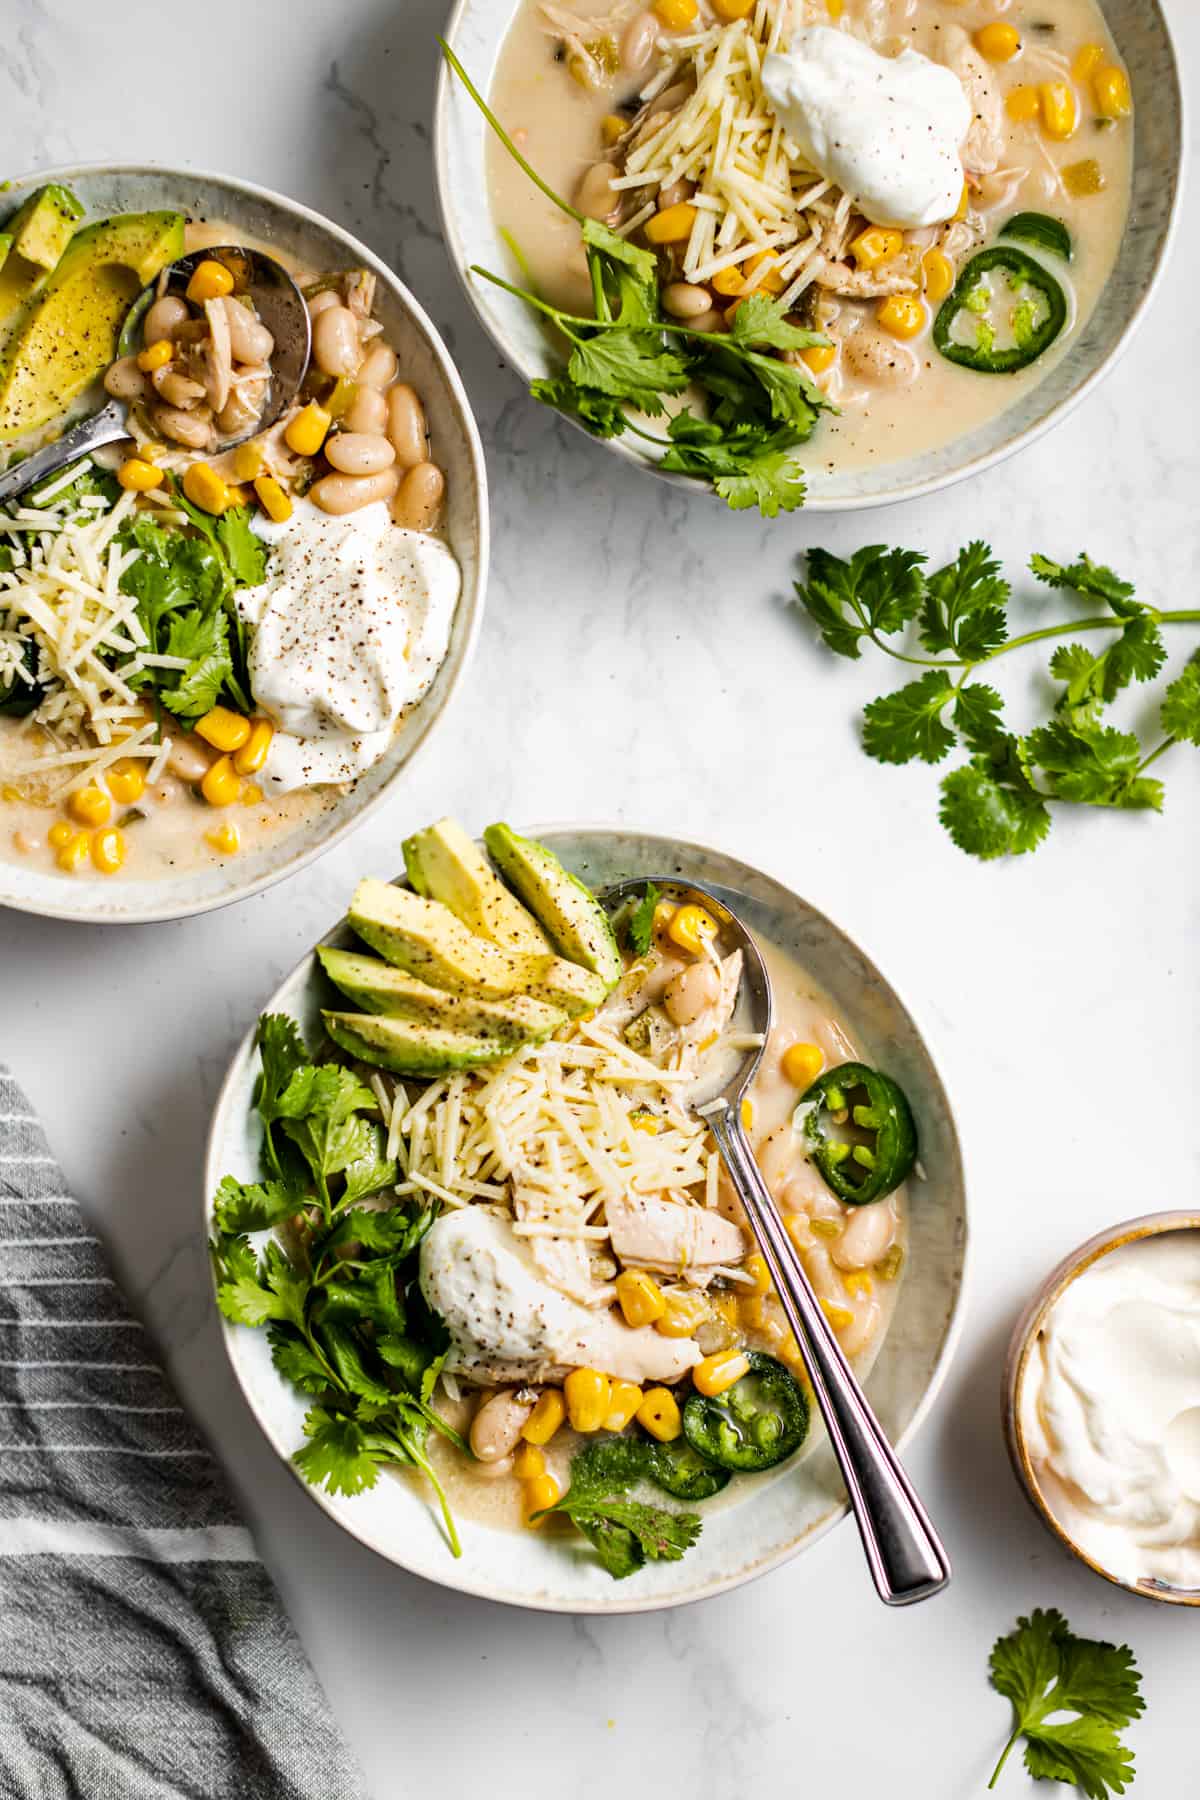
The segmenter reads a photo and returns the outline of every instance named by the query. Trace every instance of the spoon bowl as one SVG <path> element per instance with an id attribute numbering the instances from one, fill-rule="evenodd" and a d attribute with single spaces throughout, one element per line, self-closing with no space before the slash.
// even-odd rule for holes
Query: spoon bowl
<path id="1" fill-rule="evenodd" d="M 311 321 L 306 301 L 286 268 L 265 252 L 228 244 L 189 253 L 164 269 L 138 296 L 127 315 L 118 340 L 118 356 L 134 355 L 143 316 L 161 292 L 183 294 L 199 261 L 218 261 L 234 278 L 234 296 L 246 295 L 253 302 L 255 313 L 271 333 L 275 346 L 270 359 L 271 374 L 263 409 L 246 430 L 219 439 L 214 452 L 218 455 L 271 428 L 293 402 L 307 369 L 311 347 Z M 0 475 L 0 503 L 6 502 L 97 448 L 130 436 L 128 402 L 114 398 L 45 447 Z"/>
<path id="2" fill-rule="evenodd" d="M 733 1021 L 748 1036 L 745 1052 L 725 1077 L 719 1070 L 710 1089 L 700 1082 L 683 1096 L 711 1131 L 795 1337 L 845 1483 L 876 1590 L 886 1605 L 908 1605 L 931 1597 L 948 1585 L 952 1569 L 946 1552 L 837 1341 L 761 1175 L 743 1124 L 742 1102 L 761 1061 L 774 1014 L 770 978 L 754 938 L 737 913 L 742 897 L 730 889 L 651 877 L 664 897 L 700 904 L 742 954 L 742 972 Z M 646 890 L 644 877 L 605 888 L 600 899 L 612 913 Z"/>

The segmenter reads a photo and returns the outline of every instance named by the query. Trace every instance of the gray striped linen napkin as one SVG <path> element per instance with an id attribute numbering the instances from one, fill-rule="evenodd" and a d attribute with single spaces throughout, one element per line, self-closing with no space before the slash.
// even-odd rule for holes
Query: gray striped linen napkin
<path id="1" fill-rule="evenodd" d="M 217 1464 L 179 1404 L 143 1328 L 129 1313 L 98 1241 L 89 1232 L 25 1096 L 9 1072 L 0 1065 L 0 1794 L 10 1800 L 360 1800 L 366 1790 Z"/>

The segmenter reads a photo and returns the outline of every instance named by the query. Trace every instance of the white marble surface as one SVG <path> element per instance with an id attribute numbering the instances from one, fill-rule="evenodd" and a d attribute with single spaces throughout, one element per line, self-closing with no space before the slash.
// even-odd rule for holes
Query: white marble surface
<path id="1" fill-rule="evenodd" d="M 674 1791 L 713 1800 L 752 1789 L 953 1800 L 980 1793 L 1006 1729 L 1007 1708 L 986 1686 L 986 1652 L 1020 1609 L 1057 1603 L 1079 1629 L 1131 1641 L 1146 1675 L 1149 1714 L 1131 1735 L 1147 1800 L 1173 1800 L 1196 1770 L 1193 1617 L 1124 1598 L 1066 1560 L 1032 1519 L 1010 1476 L 998 1429 L 1000 1360 L 1015 1313 L 1046 1267 L 1101 1223 L 1196 1196 L 1197 757 L 1170 757 L 1166 817 L 1064 819 L 1035 859 L 987 868 L 959 856 L 936 824 L 934 772 L 877 768 L 855 745 L 856 704 L 889 681 L 879 662 L 832 662 L 784 603 L 797 549 L 812 540 L 843 549 L 885 537 L 942 555 L 982 533 L 1017 567 L 1034 547 L 1061 556 L 1086 546 L 1168 603 L 1194 593 L 1198 400 L 1195 356 L 1196 232 L 1186 231 L 1154 314 L 1120 368 L 1072 419 L 1022 458 L 940 499 L 831 525 L 798 518 L 769 527 L 643 480 L 526 401 L 476 328 L 441 251 L 431 191 L 429 112 L 442 0 L 209 1 L 201 29 L 182 31 L 147 0 L 1 0 L 0 144 L 6 169 L 107 156 L 220 168 L 281 188 L 346 222 L 397 264 L 457 350 L 488 441 L 496 535 L 489 613 L 472 675 L 387 814 L 311 871 L 232 912 L 145 930 L 87 930 L 8 914 L 0 925 L 3 1047 L 42 1110 L 69 1175 L 168 1353 L 185 1395 L 220 1446 L 374 1795 L 517 1790 L 529 1800 Z M 850 1526 L 763 1583 L 687 1612 L 580 1623 L 492 1608 L 402 1576 L 340 1538 L 258 1440 L 219 1352 L 202 1247 L 198 1178 L 207 1114 L 232 1046 L 280 976 L 340 910 L 357 873 L 393 873 L 403 832 L 445 810 L 469 820 L 620 819 L 718 841 L 797 886 L 860 937 L 914 1006 L 940 1052 L 966 1137 L 975 1233 L 968 1328 L 941 1402 L 911 1454 L 911 1467 L 947 1537 L 958 1571 L 950 1594 L 910 1614 L 887 1615 L 871 1595 Z M 1200 18 L 1190 0 L 1168 0 L 1185 57 L 1200 56 Z M 1038 685 L 1021 667 L 1006 676 L 1032 706 Z M 1011 1764 L 1006 1791 L 1033 1788 Z"/>

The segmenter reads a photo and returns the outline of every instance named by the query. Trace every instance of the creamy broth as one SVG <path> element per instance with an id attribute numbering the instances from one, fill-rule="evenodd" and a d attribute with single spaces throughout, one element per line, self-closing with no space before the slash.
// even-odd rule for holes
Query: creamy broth
<path id="1" fill-rule="evenodd" d="M 864 1380 L 882 1349 L 897 1301 L 907 1240 L 905 1187 L 873 1206 L 859 1209 L 842 1205 L 796 1149 L 790 1123 L 798 1091 L 780 1067 L 785 1052 L 796 1043 L 817 1044 L 829 1065 L 859 1059 L 863 1049 L 840 1019 L 830 1001 L 800 965 L 775 944 L 759 938 L 775 999 L 775 1025 L 749 1096 L 753 1110 L 748 1131 L 768 1185 L 821 1298 L 850 1317 L 834 1312 L 835 1327 L 859 1378 Z M 456 1516 L 496 1528 L 522 1529 L 522 1483 L 510 1472 L 465 1458 L 453 1446 L 431 1433 L 428 1449 Z M 875 1213 L 887 1215 L 887 1261 L 883 1249 L 872 1259 L 877 1273 L 854 1294 L 829 1254 L 839 1239 L 813 1233 L 813 1219 L 844 1230 L 856 1214 Z M 727 1340 L 785 1358 L 796 1375 L 801 1371 L 778 1301 L 768 1295 L 755 1322 L 746 1322 L 747 1291 L 729 1285 L 712 1293 L 743 1296 Z M 547 1470 L 566 1490 L 572 1455 L 590 1440 L 563 1425 L 543 1451 Z M 439 1392 L 437 1405 L 465 1437 L 477 1406 L 473 1389 L 464 1385 L 461 1400 L 451 1401 Z M 750 1496 L 754 1483 L 735 1478 L 722 1493 L 700 1504 L 701 1515 Z M 820 1421 L 814 1407 L 804 1456 L 821 1440 Z M 740 1210 L 730 1191 L 721 1195 L 721 1211 L 740 1220 Z M 427 1495 L 420 1476 L 398 1473 Z M 746 1233 L 747 1252 L 754 1240 Z"/>
<path id="2" fill-rule="evenodd" d="M 833 366 L 816 377 L 841 414 L 824 413 L 799 458 L 809 469 L 849 470 L 915 456 L 974 430 L 1013 404 L 1061 359 L 1090 314 L 1113 267 L 1128 211 L 1133 137 L 1129 118 L 1097 120 L 1087 77 L 1077 71 L 1082 47 L 1099 46 L 1107 64 L 1120 65 L 1097 0 L 848 0 L 841 17 L 889 57 L 908 47 L 938 61 L 948 29 L 969 33 L 998 20 L 1019 31 L 1022 49 L 1012 60 L 983 64 L 999 108 L 997 166 L 975 177 L 964 154 L 970 190 L 970 211 L 945 244 L 956 273 L 1018 211 L 1047 212 L 1065 223 L 1075 244 L 1069 273 L 1057 261 L 1051 266 L 1068 294 L 1068 327 L 1038 360 L 1019 373 L 983 374 L 953 364 L 936 351 L 929 333 L 938 295 L 925 302 L 925 326 L 903 342 L 876 323 L 880 296 L 858 301 L 822 288 L 820 306 L 803 321 L 827 329 L 840 350 Z M 653 57 L 636 72 L 621 66 L 594 89 L 574 78 L 562 36 L 564 10 L 626 46 L 632 22 L 645 15 L 641 0 L 581 0 L 547 19 L 539 0 L 524 0 L 502 49 L 490 98 L 499 118 L 529 161 L 557 192 L 593 211 L 587 202 L 589 170 L 621 153 L 605 146 L 604 121 L 632 117 L 659 64 Z M 488 146 L 488 181 L 496 221 L 518 245 L 536 289 L 562 306 L 590 316 L 590 290 L 576 224 L 539 192 L 493 136 Z M 1006 103 L 1013 90 L 1066 80 L 1078 107 L 1078 128 L 1065 140 L 1049 137 L 1040 122 L 1013 118 Z M 1094 161 L 1100 192 L 1073 194 L 1062 172 Z M 798 23 L 830 22 L 823 3 L 798 0 Z M 941 242 L 937 231 L 926 228 L 905 233 L 906 251 Z M 680 35 L 715 22 L 710 0 L 700 0 L 699 18 Z M 917 257 L 917 297 L 926 282 Z M 659 31 L 658 44 L 669 45 L 671 34 Z"/>

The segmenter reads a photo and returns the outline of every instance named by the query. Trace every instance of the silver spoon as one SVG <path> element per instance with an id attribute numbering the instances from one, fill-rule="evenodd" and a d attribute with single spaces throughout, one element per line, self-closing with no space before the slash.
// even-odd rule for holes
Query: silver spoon
<path id="1" fill-rule="evenodd" d="M 220 262 L 235 276 L 235 293 L 246 293 L 253 301 L 258 317 L 271 333 L 275 344 L 271 359 L 271 377 L 264 410 L 248 430 L 218 441 L 217 454 L 269 429 L 293 401 L 308 366 L 311 341 L 311 323 L 308 307 L 294 280 L 277 260 L 261 251 L 231 245 L 207 248 L 189 254 L 167 267 L 165 291 L 183 293 L 197 264 L 205 259 Z M 115 398 L 53 442 L 25 458 L 0 476 L 0 503 L 8 500 L 98 447 L 130 436 L 128 402 Z M 158 294 L 161 275 L 133 302 L 118 340 L 118 356 L 134 355 L 141 319 Z"/>
<path id="2" fill-rule="evenodd" d="M 654 883 L 667 898 L 702 905 L 743 952 L 743 970 L 735 1026 L 763 1040 L 745 1054 L 724 1086 L 712 1092 L 693 1091 L 687 1099 L 709 1126 L 767 1265 L 784 1311 L 797 1341 L 845 1483 L 876 1589 L 886 1605 L 906 1605 L 932 1597 L 950 1582 L 950 1560 L 830 1327 L 764 1183 L 742 1123 L 742 1101 L 759 1066 L 773 1017 L 770 980 L 757 945 L 735 910 L 743 897 L 728 889 L 653 876 Z M 606 888 L 601 898 L 609 912 L 646 890 L 647 877 Z"/>

